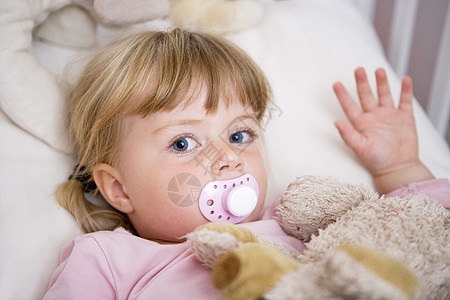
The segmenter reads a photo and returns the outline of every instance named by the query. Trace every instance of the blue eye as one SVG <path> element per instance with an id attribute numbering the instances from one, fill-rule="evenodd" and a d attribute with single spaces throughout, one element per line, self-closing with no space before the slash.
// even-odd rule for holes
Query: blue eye
<path id="1" fill-rule="evenodd" d="M 172 149 L 178 152 L 184 152 L 193 149 L 197 144 L 197 143 L 194 139 L 187 137 L 182 137 L 173 142 L 172 147 Z"/>
<path id="2" fill-rule="evenodd" d="M 241 132 L 236 132 L 230 135 L 229 138 L 229 142 L 232 143 L 245 143 L 249 142 L 252 137 L 248 132 L 239 131 Z"/>

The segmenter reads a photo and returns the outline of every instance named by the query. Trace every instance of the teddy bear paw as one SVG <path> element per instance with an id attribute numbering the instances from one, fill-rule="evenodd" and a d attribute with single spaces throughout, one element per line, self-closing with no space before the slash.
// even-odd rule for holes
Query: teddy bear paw
<path id="1" fill-rule="evenodd" d="M 187 241 L 192 250 L 195 254 L 198 260 L 205 264 L 207 266 L 212 267 L 215 261 L 222 255 L 241 246 L 242 244 L 252 242 L 258 242 L 258 239 L 246 228 L 239 226 L 226 223 L 209 223 L 201 226 L 191 233 L 187 234 Z"/>

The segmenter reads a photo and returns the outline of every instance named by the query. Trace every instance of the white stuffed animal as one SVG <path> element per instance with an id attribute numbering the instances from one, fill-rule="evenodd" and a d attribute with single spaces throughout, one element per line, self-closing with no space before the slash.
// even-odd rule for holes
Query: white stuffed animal
<path id="1" fill-rule="evenodd" d="M 97 22 L 115 26 L 141 22 L 165 16 L 168 12 L 169 6 L 168 0 L 0 0 L 0 7 L 0 70 L 0 108 L 17 125 L 57 150 L 65 152 L 71 152 L 68 141 L 64 115 L 65 101 L 67 90 L 57 77 L 40 65 L 33 54 L 32 45 L 32 35 L 34 31 L 37 37 L 63 46 L 74 47 L 90 47 L 95 43 L 96 27 Z"/>

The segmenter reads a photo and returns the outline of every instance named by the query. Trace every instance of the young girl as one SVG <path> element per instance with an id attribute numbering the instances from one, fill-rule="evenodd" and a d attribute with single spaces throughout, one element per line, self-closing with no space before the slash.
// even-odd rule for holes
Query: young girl
<path id="1" fill-rule="evenodd" d="M 185 235 L 204 223 L 219 221 L 238 223 L 293 252 L 301 252 L 305 247 L 301 241 L 286 235 L 273 219 L 270 210 L 262 214 L 266 190 L 267 180 L 261 148 L 259 126 L 271 95 L 270 86 L 259 68 L 245 53 L 223 38 L 214 35 L 174 29 L 168 32 L 145 32 L 122 39 L 104 48 L 88 65 L 73 92 L 69 110 L 70 132 L 79 162 L 70 178 L 58 191 L 60 204 L 71 212 L 87 234 L 77 238 L 62 249 L 61 263 L 51 280 L 45 299 L 128 299 L 143 298 L 166 299 L 221 299 L 212 283 L 209 270 L 201 266 L 182 239 Z M 407 184 L 428 180 L 415 186 L 420 191 L 423 185 L 444 194 L 450 191 L 447 181 L 432 180 L 433 176 L 418 159 L 417 138 L 412 110 L 412 84 L 410 78 L 404 78 L 399 108 L 394 107 L 385 72 L 381 70 L 376 71 L 379 101 L 372 95 L 364 70 L 359 68 L 355 73 L 362 110 L 353 102 L 341 84 L 335 84 L 335 92 L 351 124 L 339 120 L 336 125 L 344 140 L 355 152 L 374 177 L 378 192 L 385 193 L 404 187 L 395 193 L 411 193 Z M 435 192 L 437 200 L 445 198 Z"/>

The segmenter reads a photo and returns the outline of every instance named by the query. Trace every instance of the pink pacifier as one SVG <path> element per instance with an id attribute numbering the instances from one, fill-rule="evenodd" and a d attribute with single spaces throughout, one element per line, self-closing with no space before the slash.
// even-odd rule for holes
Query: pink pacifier
<path id="1" fill-rule="evenodd" d="M 199 207 L 201 212 L 205 218 L 212 222 L 226 222 L 236 224 L 242 221 L 250 215 L 256 207 L 258 202 L 259 188 L 255 178 L 251 174 L 246 174 L 237 178 L 223 181 L 212 181 L 206 184 L 202 190 L 199 197 Z"/>

